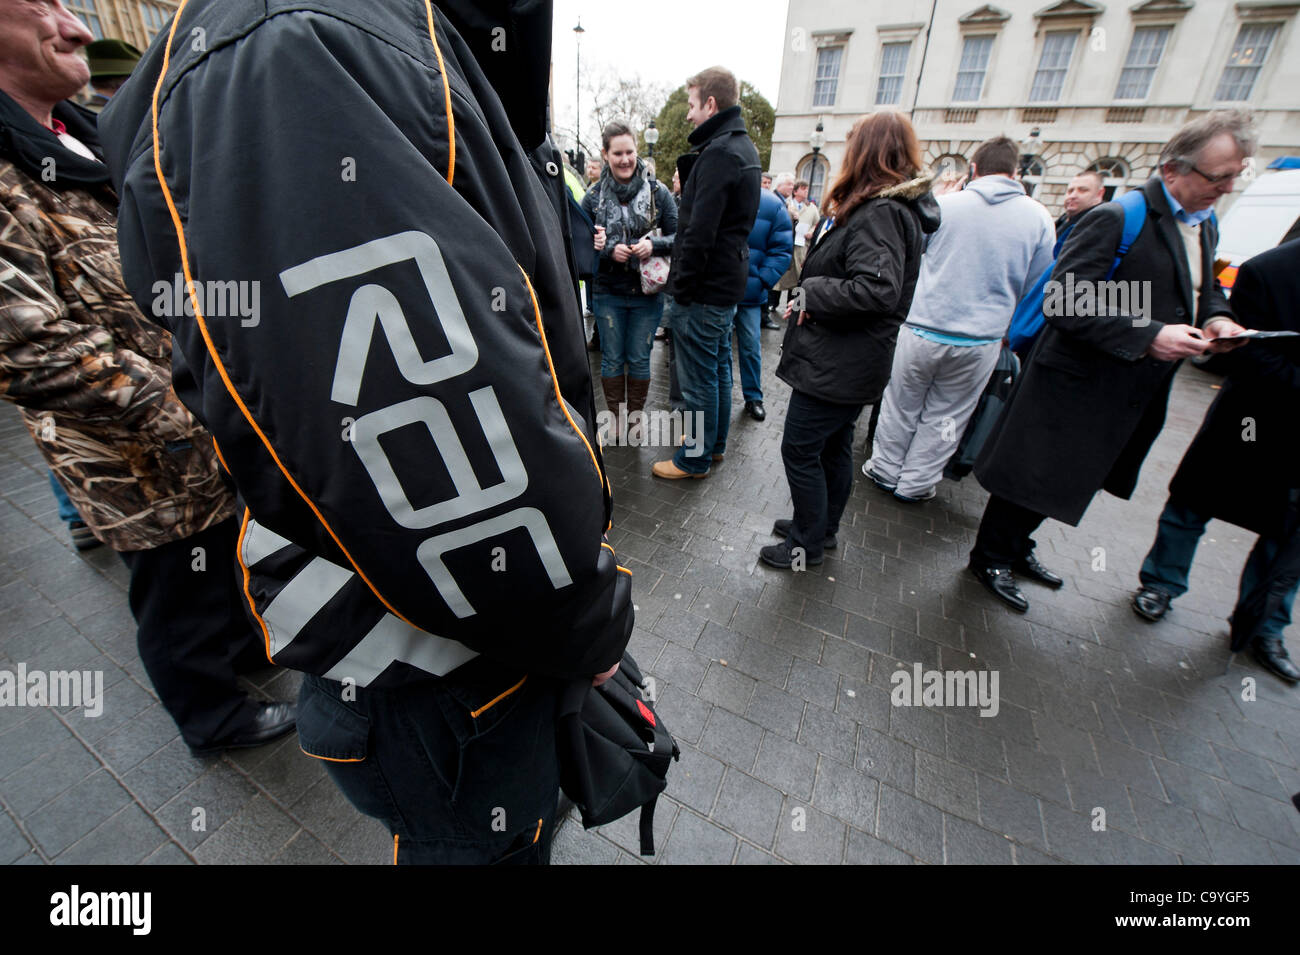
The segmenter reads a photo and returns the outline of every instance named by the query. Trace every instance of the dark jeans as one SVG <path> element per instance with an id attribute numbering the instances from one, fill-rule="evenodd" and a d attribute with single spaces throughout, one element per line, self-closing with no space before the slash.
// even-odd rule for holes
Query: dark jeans
<path id="1" fill-rule="evenodd" d="M 441 680 L 420 681 L 388 690 L 369 689 L 310 675 L 304 676 L 299 699 L 298 727 L 301 749 L 320 760 L 340 790 L 360 812 L 383 821 L 395 838 L 394 859 L 397 864 L 547 864 L 559 790 L 555 719 L 560 683 L 537 676 L 523 677 L 477 658 Z"/>
<path id="2" fill-rule="evenodd" d="M 836 533 L 852 488 L 853 476 L 852 448 L 855 423 L 864 405 L 833 404 L 794 390 L 790 398 L 782 441 L 782 456 L 793 502 L 793 520 L 789 539 L 792 547 L 801 546 L 808 559 L 821 558 L 825 538 Z"/>
<path id="3" fill-rule="evenodd" d="M 987 503 L 970 557 L 971 563 L 980 568 L 995 568 L 1008 569 L 1031 555 L 1035 545 L 1031 536 L 1046 518 L 1042 515 L 993 494 Z"/>
<path id="4" fill-rule="evenodd" d="M 736 310 L 735 321 L 737 352 L 737 364 L 740 374 L 743 398 L 746 402 L 753 401 L 761 402 L 763 398 L 761 386 L 761 346 L 760 337 L 763 306 L 755 305 L 739 305 Z"/>
<path id="5" fill-rule="evenodd" d="M 119 553 L 130 571 L 129 603 L 138 627 L 137 638 L 140 657 L 162 704 L 175 721 L 185 742 L 193 748 L 211 747 L 243 728 L 256 712 L 256 704 L 237 686 L 237 673 L 267 662 L 263 637 L 252 628 L 236 569 L 235 549 L 238 529 L 233 518 L 186 538 L 147 550 Z"/>
<path id="6" fill-rule="evenodd" d="M 676 367 L 686 412 L 692 416 L 688 433 L 692 436 L 674 455 L 673 462 L 679 469 L 696 474 L 708 472 L 712 465 L 712 456 L 724 453 L 730 422 L 731 394 L 731 336 L 735 307 L 698 304 L 680 305 L 665 294 L 665 319 L 672 327 Z M 693 426 L 696 413 L 702 418 L 702 429 Z"/>
<path id="7" fill-rule="evenodd" d="M 1157 536 L 1143 563 L 1139 576 L 1143 586 L 1164 592 L 1174 599 L 1187 592 L 1189 574 L 1199 540 L 1211 518 L 1179 504 L 1170 497 L 1160 515 Z M 1249 594 L 1263 575 L 1279 546 L 1278 540 L 1260 536 L 1248 557 L 1242 572 L 1239 588 L 1239 599 Z M 1297 587 L 1293 586 L 1283 599 L 1276 612 L 1258 626 L 1257 638 L 1281 637 L 1291 621 L 1291 609 L 1296 597 Z"/>

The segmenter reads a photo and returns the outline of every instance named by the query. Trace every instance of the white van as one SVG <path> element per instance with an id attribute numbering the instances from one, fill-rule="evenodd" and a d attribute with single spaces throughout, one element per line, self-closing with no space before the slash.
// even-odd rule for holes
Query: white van
<path id="1" fill-rule="evenodd" d="M 1231 290 L 1239 267 L 1244 261 L 1289 239 L 1300 237 L 1300 168 L 1281 168 L 1274 171 L 1264 172 L 1241 193 L 1221 220 L 1216 258 L 1230 262 L 1218 275 L 1223 288 Z M 1274 165 L 1291 164 L 1283 160 L 1276 160 Z"/>

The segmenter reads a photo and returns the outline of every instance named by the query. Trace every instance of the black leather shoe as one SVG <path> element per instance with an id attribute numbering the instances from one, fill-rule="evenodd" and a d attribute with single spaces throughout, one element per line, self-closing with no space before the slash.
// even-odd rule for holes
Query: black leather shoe
<path id="1" fill-rule="evenodd" d="M 745 411 L 755 420 L 760 422 L 765 420 L 766 414 L 762 401 L 746 401 L 744 407 Z"/>
<path id="2" fill-rule="evenodd" d="M 1300 681 L 1300 670 L 1291 659 L 1280 637 L 1257 637 L 1252 644 L 1252 653 L 1258 663 L 1266 669 L 1282 679 L 1294 684 Z"/>
<path id="3" fill-rule="evenodd" d="M 1135 595 L 1132 601 L 1133 610 L 1141 616 L 1152 621 L 1158 621 L 1163 618 L 1170 608 L 1171 597 L 1164 592 L 1143 586 Z"/>
<path id="4" fill-rule="evenodd" d="M 214 756 L 226 750 L 257 747 L 286 735 L 295 729 L 297 708 L 295 702 L 259 702 L 256 714 L 248 725 L 223 741 L 202 747 L 191 747 L 191 754 L 196 757 Z"/>
<path id="5" fill-rule="evenodd" d="M 1035 581 L 1055 589 L 1063 586 L 1063 578 L 1051 572 L 1040 563 L 1032 553 L 1013 566 L 1013 571 L 1018 575 Z"/>
<path id="6" fill-rule="evenodd" d="M 1016 611 L 1023 613 L 1028 610 L 1029 605 L 1027 600 L 1020 591 L 1011 570 L 1006 568 L 980 567 L 971 563 L 968 568 L 974 575 L 993 595 Z"/>
<path id="7" fill-rule="evenodd" d="M 773 524 L 772 535 L 788 539 L 792 525 L 792 519 L 779 519 Z M 836 535 L 831 534 L 826 536 L 824 543 L 824 549 L 829 550 L 833 550 L 837 548 L 838 543 Z"/>
<path id="8" fill-rule="evenodd" d="M 778 544 L 766 546 L 760 549 L 759 556 L 761 561 L 770 566 L 780 569 L 792 569 L 794 562 L 794 551 L 798 548 L 792 548 L 787 540 Z M 815 566 L 823 563 L 824 557 L 820 554 L 815 558 L 805 555 L 802 563 L 806 566 Z"/>
<path id="9" fill-rule="evenodd" d="M 771 312 L 765 314 L 761 321 L 761 327 L 765 329 L 778 330 L 782 327 L 781 324 L 771 317 Z"/>

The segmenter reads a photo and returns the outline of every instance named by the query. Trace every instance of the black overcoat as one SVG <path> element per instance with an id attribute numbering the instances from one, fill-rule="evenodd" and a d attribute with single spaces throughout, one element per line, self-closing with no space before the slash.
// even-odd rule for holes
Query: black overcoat
<path id="1" fill-rule="evenodd" d="M 1290 489 L 1300 485 L 1300 426 L 1300 339 L 1285 338 L 1250 342 L 1227 355 L 1228 377 L 1170 484 L 1171 495 L 1183 506 L 1267 536 L 1279 535 L 1285 519 Z M 1251 258 L 1240 269 L 1230 302 L 1240 324 L 1248 328 L 1300 331 L 1300 240 L 1295 240 Z"/>
<path id="2" fill-rule="evenodd" d="M 1199 295 L 1194 295 L 1182 238 L 1157 176 L 1143 186 L 1148 209 L 1144 226 L 1112 278 L 1114 282 L 1139 283 L 1140 301 L 1130 298 L 1129 309 L 1113 308 L 1103 315 L 1045 314 L 1045 327 L 1013 392 L 1005 414 L 978 458 L 974 471 L 984 488 L 1021 506 L 1075 526 L 1100 488 L 1127 500 L 1135 489 L 1142 462 L 1163 425 L 1171 380 L 1178 363 L 1159 361 L 1144 354 L 1164 324 L 1202 324 L 1216 314 L 1231 315 L 1227 300 L 1212 271 L 1218 229 L 1211 218 L 1201 225 L 1201 274 L 1207 277 Z M 1052 281 L 1077 290 L 1105 280 L 1121 239 L 1125 214 L 1118 203 L 1104 203 L 1085 213 L 1070 235 L 1055 265 Z M 1136 301 L 1146 306 L 1139 315 Z"/>

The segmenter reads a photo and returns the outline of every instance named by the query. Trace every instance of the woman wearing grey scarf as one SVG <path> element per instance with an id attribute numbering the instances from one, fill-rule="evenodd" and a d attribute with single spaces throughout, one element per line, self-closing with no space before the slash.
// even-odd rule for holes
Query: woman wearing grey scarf
<path id="1" fill-rule="evenodd" d="M 593 247 L 600 253 L 591 304 L 601 336 L 601 383 L 609 410 L 621 420 L 644 409 L 650 378 L 650 353 L 663 308 L 659 293 L 642 293 L 640 265 L 654 255 L 670 255 L 677 221 L 677 206 L 667 188 L 647 174 L 645 163 L 637 157 L 635 138 L 627 125 L 613 121 L 601 134 L 605 167 L 599 180 L 586 193 L 582 205 L 597 228 Z M 648 235 L 656 227 L 663 232 L 659 237 Z"/>

